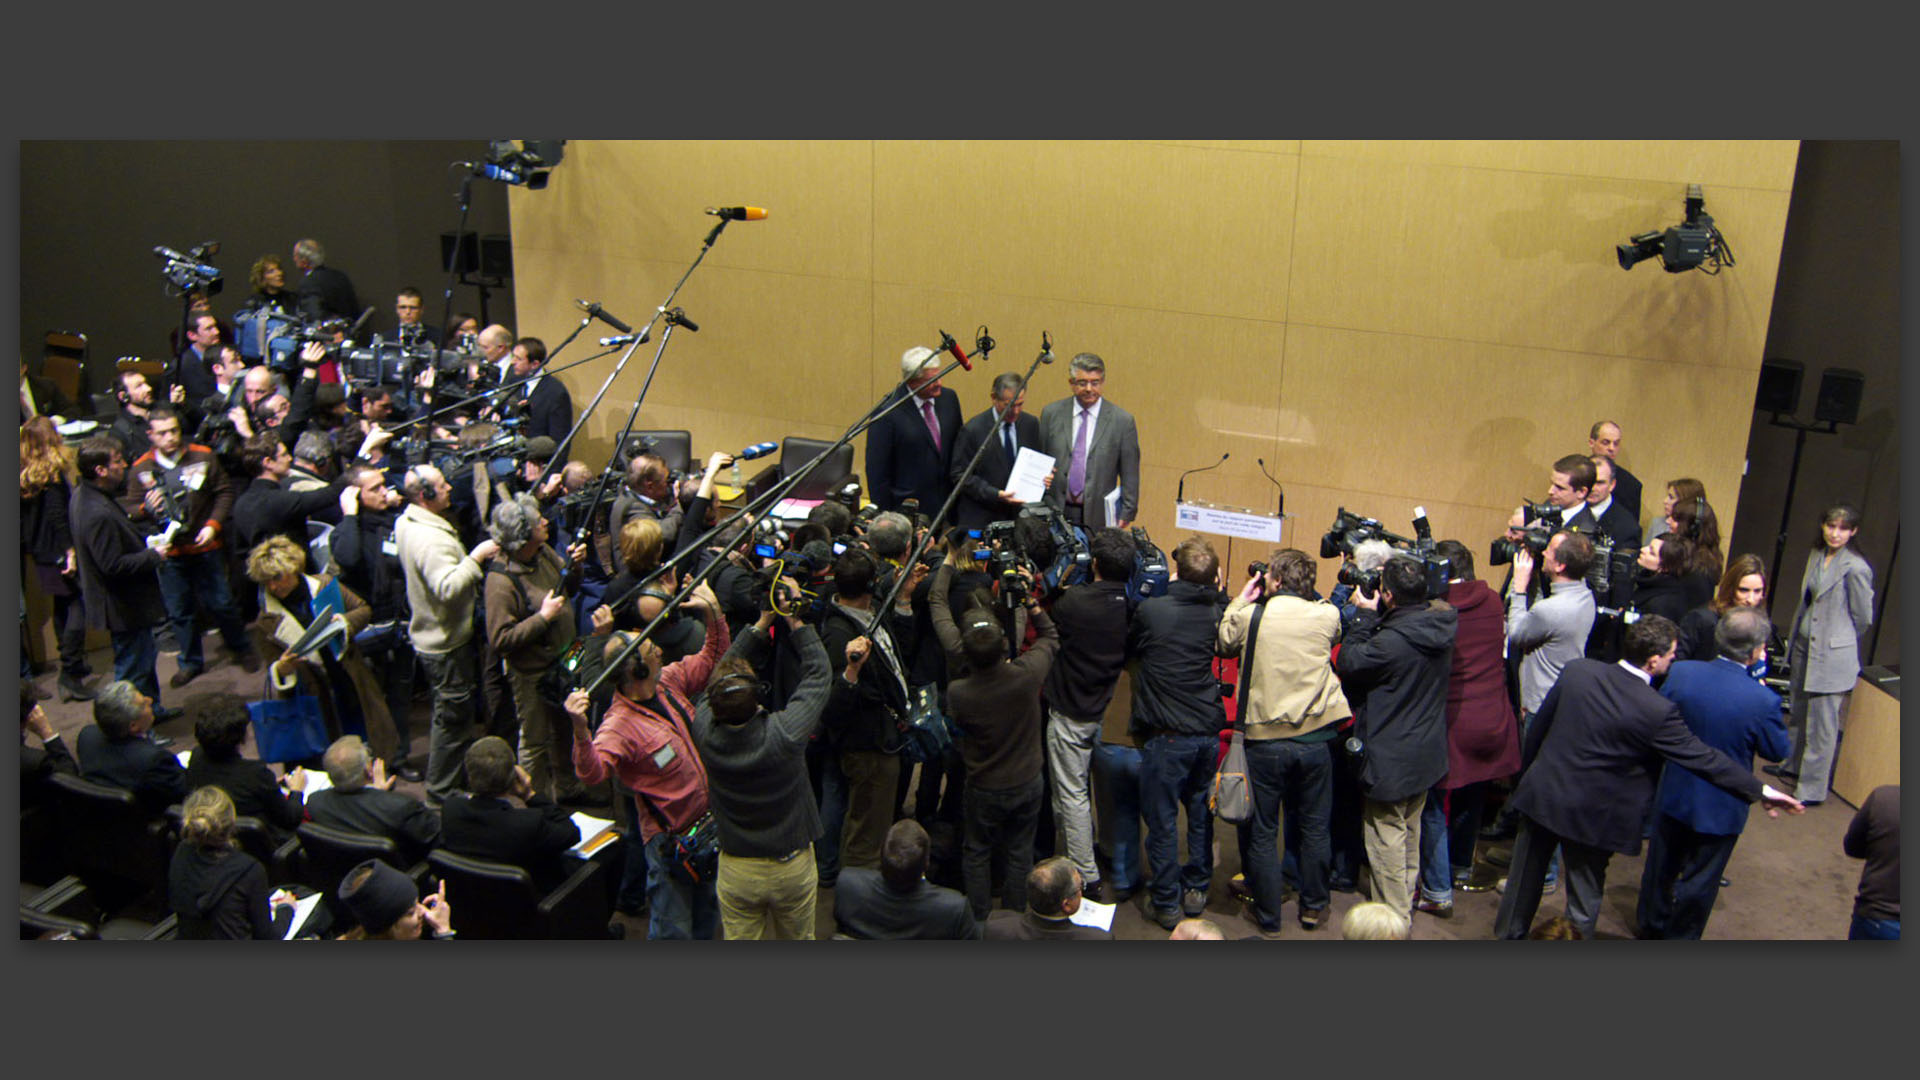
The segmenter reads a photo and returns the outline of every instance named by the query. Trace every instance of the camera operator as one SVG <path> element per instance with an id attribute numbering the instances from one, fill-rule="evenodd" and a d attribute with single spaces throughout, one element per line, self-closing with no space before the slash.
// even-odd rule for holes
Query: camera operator
<path id="1" fill-rule="evenodd" d="M 1338 610 L 1328 601 L 1311 600 L 1317 569 L 1312 557 L 1298 548 L 1274 550 L 1264 574 L 1254 576 L 1225 610 L 1216 639 L 1221 655 L 1241 655 L 1247 699 L 1244 706 L 1248 776 L 1254 796 L 1254 819 L 1240 827 L 1242 859 L 1254 901 L 1254 918 L 1264 937 L 1279 936 L 1284 890 L 1281 816 L 1293 822 L 1299 873 L 1299 914 L 1302 927 L 1312 929 L 1323 923 L 1331 904 L 1327 881 L 1331 852 L 1328 828 L 1331 812 L 1333 759 L 1329 745 L 1352 710 L 1329 661 L 1341 634 Z M 1254 620 L 1259 620 L 1252 653 L 1245 652 Z"/>
<path id="2" fill-rule="evenodd" d="M 902 590 L 892 612 L 872 628 L 871 653 L 859 664 L 848 654 L 851 642 L 861 639 L 878 597 L 879 560 L 864 549 L 851 548 L 832 562 L 835 594 L 820 623 L 822 641 L 839 674 L 833 681 L 825 717 L 846 783 L 847 802 L 840 852 L 846 866 L 877 867 L 897 788 L 901 734 L 898 726 L 906 711 L 908 691 L 905 662 L 913 644 L 910 590 Z"/>
<path id="3" fill-rule="evenodd" d="M 355 638 L 383 691 L 397 733 L 394 760 L 386 763 L 386 773 L 419 784 L 424 776 L 406 761 L 410 751 L 409 717 L 412 699 L 414 655 L 406 630 L 407 601 L 405 576 L 393 533 L 404 501 L 381 468 L 357 462 L 346 469 L 338 501 L 343 517 L 331 534 L 329 546 L 342 583 L 369 602 L 372 623 Z"/>
<path id="4" fill-rule="evenodd" d="M 366 387 L 360 393 L 360 415 L 367 422 L 373 424 L 398 424 L 410 419 L 410 414 L 402 402 L 400 388 L 386 383 Z"/>
<path id="5" fill-rule="evenodd" d="M 439 329 L 422 322 L 423 298 L 418 288 L 407 286 L 398 291 L 395 305 L 396 319 L 394 339 L 409 347 L 420 345 L 439 347 L 441 339 Z"/>
<path id="6" fill-rule="evenodd" d="M 944 601 L 954 570 L 950 563 L 941 566 L 931 592 L 931 623 L 945 652 L 962 655 L 969 671 L 954 676 L 948 688 L 953 719 L 962 732 L 960 745 L 968 779 L 964 804 L 963 878 L 974 919 L 984 921 L 991 910 L 992 865 L 1002 862 L 1005 870 L 1004 905 L 1010 910 L 1026 910 L 1025 877 L 1032 864 L 1035 833 L 1045 789 L 1040 692 L 1059 646 L 1059 635 L 1030 588 L 1019 601 L 1039 634 L 1033 646 L 1017 659 L 1008 659 L 1010 644 L 997 621 L 974 610 L 962 630 Z"/>
<path id="7" fill-rule="evenodd" d="M 243 549 L 251 549 L 268 536 L 283 535 L 304 551 L 309 550 L 308 519 L 321 520 L 330 524 L 339 521 L 339 494 L 345 486 L 344 480 L 304 492 L 295 492 L 287 485 L 293 460 L 284 442 L 270 430 L 248 439 L 242 451 L 243 464 L 254 479 L 235 501 L 231 518 Z M 366 436 L 366 442 L 384 442 L 391 434 L 381 429 Z"/>
<path id="8" fill-rule="evenodd" d="M 292 448 L 292 464 L 285 483 L 289 490 L 301 493 L 328 487 L 333 481 L 334 450 L 332 441 L 329 436 L 318 430 L 307 430 L 297 438 Z"/>
<path id="9" fill-rule="evenodd" d="M 207 350 L 207 365 L 212 377 L 212 388 L 199 399 L 199 409 L 204 421 L 218 416 L 223 418 L 228 410 L 244 403 L 243 380 L 248 369 L 244 356 L 232 346 L 217 344 Z"/>
<path id="10" fill-rule="evenodd" d="M 576 578 L 549 544 L 548 525 L 533 497 L 521 493 L 494 506 L 489 519 L 489 535 L 501 549 L 503 565 L 489 566 L 483 588 L 489 641 L 504 662 L 520 722 L 520 758 L 537 793 L 562 801 L 578 801 L 587 792 L 569 766 L 573 759 L 572 728 L 563 707 L 566 690 L 557 687 L 567 673 L 556 663 L 577 638 L 576 620 L 569 598 Z M 610 611 L 594 625 L 597 633 L 612 628 Z M 578 547 L 569 553 L 576 566 L 584 552 Z"/>
<path id="11" fill-rule="evenodd" d="M 1048 717 L 1046 747 L 1052 779 L 1053 814 L 1063 834 L 1066 854 L 1082 875 L 1085 895 L 1104 903 L 1117 903 L 1119 888 L 1137 889 L 1138 880 L 1128 879 L 1115 888 L 1101 876 L 1093 845 L 1093 824 L 1089 780 L 1092 758 L 1100 739 L 1102 722 L 1126 662 L 1130 614 L 1126 588 L 1136 560 L 1133 539 L 1118 528 L 1096 529 L 1089 540 L 1093 581 L 1069 587 L 1055 599 L 1051 613 L 1060 634 L 1060 653 L 1049 670 L 1044 689 Z"/>
<path id="12" fill-rule="evenodd" d="M 1150 917 L 1169 931 L 1186 915 L 1197 916 L 1204 910 L 1212 869 L 1212 814 L 1207 801 L 1217 763 L 1218 733 L 1228 725 L 1213 667 L 1217 626 L 1226 601 L 1219 588 L 1220 563 L 1209 541 L 1192 536 L 1176 547 L 1172 557 L 1178 573 L 1165 594 L 1142 601 L 1131 616 L 1127 656 L 1140 662 L 1134 683 L 1132 731 L 1142 747 L 1141 804 L 1148 824 L 1148 858 L 1152 865 Z M 1181 808 L 1187 812 L 1187 862 L 1179 863 L 1175 832 Z"/>
<path id="13" fill-rule="evenodd" d="M 1443 601 L 1428 601 L 1425 568 L 1417 558 L 1395 557 L 1381 568 L 1380 590 L 1370 596 L 1361 590 L 1354 599 L 1361 610 L 1334 664 L 1355 711 L 1354 738 L 1360 742 L 1364 839 L 1374 883 L 1374 898 L 1411 919 L 1420 857 L 1420 817 L 1429 789 L 1447 773 L 1446 700 L 1458 613 Z"/>
<path id="14" fill-rule="evenodd" d="M 684 517 L 675 497 L 669 470 L 663 458 L 651 452 L 643 452 L 630 459 L 624 484 L 613 500 L 610 521 L 612 530 L 616 533 L 637 516 L 659 520 L 664 544 L 673 545 Z"/>

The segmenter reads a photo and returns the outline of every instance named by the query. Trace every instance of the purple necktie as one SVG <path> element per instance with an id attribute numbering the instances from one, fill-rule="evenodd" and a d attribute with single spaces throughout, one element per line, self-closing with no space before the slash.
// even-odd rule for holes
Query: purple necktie
<path id="1" fill-rule="evenodd" d="M 1089 415 L 1087 410 L 1083 408 L 1079 415 L 1079 422 L 1072 453 L 1072 457 L 1068 475 L 1068 490 L 1071 497 L 1076 500 L 1081 499 L 1085 487 L 1086 477 L 1086 450 L 1088 419 Z"/>
<path id="2" fill-rule="evenodd" d="M 939 425 L 934 412 L 934 402 L 930 399 L 924 399 L 922 408 L 924 417 L 937 451 L 941 448 L 941 441 Z"/>

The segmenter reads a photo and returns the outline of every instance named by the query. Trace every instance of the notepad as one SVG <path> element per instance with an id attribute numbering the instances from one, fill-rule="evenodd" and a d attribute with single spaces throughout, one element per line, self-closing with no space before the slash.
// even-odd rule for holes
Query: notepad
<path id="1" fill-rule="evenodd" d="M 581 859 L 589 858 L 616 838 L 618 834 L 612 831 L 614 824 L 612 820 L 594 817 L 581 812 L 574 812 L 570 817 L 581 833 L 581 840 L 568 850 L 568 854 Z"/>
<path id="2" fill-rule="evenodd" d="M 291 940 L 297 937 L 314 911 L 323 900 L 324 893 L 316 892 L 302 898 L 295 899 L 294 914 L 284 940 Z"/>
<path id="3" fill-rule="evenodd" d="M 1111 931 L 1112 924 L 1117 906 L 1095 902 L 1083 898 L 1077 910 L 1068 917 L 1068 921 L 1074 924 L 1102 930 Z"/>

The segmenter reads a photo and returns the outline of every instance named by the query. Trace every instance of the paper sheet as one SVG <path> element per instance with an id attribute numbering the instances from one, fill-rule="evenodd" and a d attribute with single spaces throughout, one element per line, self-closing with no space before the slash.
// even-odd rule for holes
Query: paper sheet
<path id="1" fill-rule="evenodd" d="M 1103 904 L 1083 898 L 1077 910 L 1067 918 L 1073 924 L 1111 931 L 1113 921 L 1117 905 Z"/>
<path id="2" fill-rule="evenodd" d="M 294 907 L 294 915 L 284 940 L 291 940 L 298 936 L 308 919 L 323 900 L 324 893 L 315 892 L 304 898 L 296 899 Z"/>
<path id="3" fill-rule="evenodd" d="M 576 811 L 570 817 L 581 832 L 581 840 L 568 850 L 569 855 L 584 859 L 589 858 L 601 848 L 614 841 L 618 835 L 611 831 L 614 824 L 612 820 L 595 817 Z"/>
<path id="4" fill-rule="evenodd" d="M 1057 458 L 1039 452 L 1029 447 L 1022 447 L 1016 458 L 1006 487 L 1018 498 L 1027 503 L 1040 503 L 1045 494 L 1045 480 L 1054 470 Z"/>
<path id="5" fill-rule="evenodd" d="M 330 777 L 325 771 L 308 769 L 304 771 L 306 783 L 303 792 L 303 798 L 310 798 L 316 793 L 331 789 L 331 782 Z"/>
<path id="6" fill-rule="evenodd" d="M 1118 485 L 1106 495 L 1104 500 L 1107 526 L 1114 526 L 1120 519 L 1120 509 L 1123 497 L 1123 489 L 1122 485 Z"/>
<path id="7" fill-rule="evenodd" d="M 184 750 L 179 752 L 175 755 L 182 768 L 186 768 L 190 766 L 190 761 L 193 751 L 191 750 Z"/>

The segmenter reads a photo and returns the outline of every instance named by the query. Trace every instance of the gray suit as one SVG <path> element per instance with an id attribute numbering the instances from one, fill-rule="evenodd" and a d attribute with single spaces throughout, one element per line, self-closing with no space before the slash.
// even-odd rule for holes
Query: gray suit
<path id="1" fill-rule="evenodd" d="M 1794 746 L 1784 769 L 1801 774 L 1795 797 L 1805 801 L 1824 801 L 1837 746 L 1841 705 L 1857 681 L 1860 668 L 1858 638 L 1872 622 L 1873 600 L 1872 571 L 1865 559 L 1850 549 L 1843 549 L 1821 573 L 1817 586 L 1808 589 L 1824 555 L 1822 550 L 1810 551 L 1790 636 L 1790 725 Z"/>
<path id="2" fill-rule="evenodd" d="M 1090 530 L 1115 524 L 1106 519 L 1104 498 L 1117 485 L 1123 487 L 1118 519 L 1133 522 L 1138 516 L 1140 496 L 1139 451 L 1136 426 L 1132 416 L 1109 399 L 1102 398 L 1090 444 L 1086 450 L 1086 478 L 1084 491 L 1084 525 Z M 1078 404 L 1072 396 L 1046 405 L 1041 415 L 1040 428 L 1045 453 L 1056 458 L 1055 476 L 1045 498 L 1048 504 L 1064 509 L 1068 498 L 1068 475 L 1072 460 Z"/>

